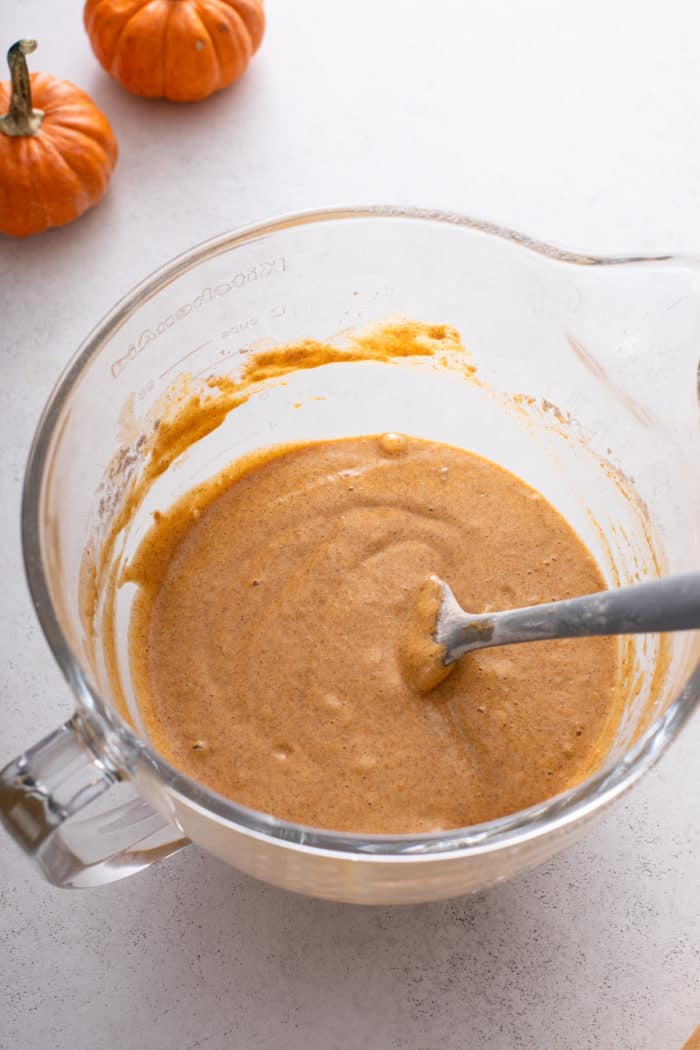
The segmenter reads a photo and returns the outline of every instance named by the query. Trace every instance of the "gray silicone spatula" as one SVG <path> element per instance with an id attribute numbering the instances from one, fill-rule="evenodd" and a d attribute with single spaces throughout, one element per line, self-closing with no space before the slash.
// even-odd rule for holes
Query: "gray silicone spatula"
<path id="1" fill-rule="evenodd" d="M 680 631 L 700 628 L 700 572 L 693 572 L 575 598 L 506 611 L 475 614 L 462 609 L 447 583 L 438 577 L 431 578 L 443 591 L 433 636 L 436 645 L 444 648 L 443 664 L 447 667 L 468 652 L 483 648 L 559 638 Z"/>

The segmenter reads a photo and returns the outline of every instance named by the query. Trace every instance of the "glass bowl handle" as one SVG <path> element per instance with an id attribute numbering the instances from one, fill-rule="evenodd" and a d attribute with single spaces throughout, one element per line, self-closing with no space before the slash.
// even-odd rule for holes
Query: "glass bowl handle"
<path id="1" fill-rule="evenodd" d="M 79 715 L 74 717 L 10 763 L 0 773 L 0 822 L 39 867 L 49 882 L 61 887 L 80 888 L 104 884 L 124 878 L 183 848 L 189 842 L 178 830 L 138 795 L 125 802 L 101 806 L 98 814 L 85 813 L 76 821 L 71 820 L 123 780 L 119 772 L 110 768 L 91 748 L 81 729 Z"/>

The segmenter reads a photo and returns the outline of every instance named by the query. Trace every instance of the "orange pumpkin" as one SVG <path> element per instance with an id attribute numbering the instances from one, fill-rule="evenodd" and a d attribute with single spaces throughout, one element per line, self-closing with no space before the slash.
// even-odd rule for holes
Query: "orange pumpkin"
<path id="1" fill-rule="evenodd" d="M 117 0 L 87 0 L 84 11 L 84 22 L 94 53 L 107 72 L 132 93 L 149 98 L 164 98 L 179 102 L 200 100 L 225 87 L 241 77 L 262 40 L 265 24 L 262 0 Z"/>
<path id="2" fill-rule="evenodd" d="M 0 120 L 0 231 L 17 237 L 28 236 L 72 221 L 97 202 L 105 192 L 117 158 L 117 143 L 108 121 L 85 92 L 68 82 L 44 73 L 28 74 L 25 56 L 37 48 L 34 40 L 20 40 L 7 52 L 12 83 L 0 82 L 0 112 L 8 111 Z"/>

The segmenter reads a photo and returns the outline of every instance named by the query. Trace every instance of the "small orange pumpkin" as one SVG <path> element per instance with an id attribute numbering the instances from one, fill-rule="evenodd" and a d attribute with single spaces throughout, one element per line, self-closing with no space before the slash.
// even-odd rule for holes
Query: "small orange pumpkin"
<path id="1" fill-rule="evenodd" d="M 84 22 L 94 53 L 104 69 L 129 91 L 140 96 L 182 102 L 201 100 L 241 78 L 262 40 L 265 24 L 262 0 L 106 0 L 87 0 L 84 11 Z"/>
<path id="2" fill-rule="evenodd" d="M 44 73 L 28 74 L 25 56 L 36 49 L 36 41 L 20 40 L 7 52 L 12 82 L 0 82 L 0 112 L 8 111 L 0 119 L 0 231 L 16 237 L 25 237 L 72 221 L 97 202 L 105 192 L 117 158 L 117 143 L 109 122 L 84 91 L 72 84 Z"/>

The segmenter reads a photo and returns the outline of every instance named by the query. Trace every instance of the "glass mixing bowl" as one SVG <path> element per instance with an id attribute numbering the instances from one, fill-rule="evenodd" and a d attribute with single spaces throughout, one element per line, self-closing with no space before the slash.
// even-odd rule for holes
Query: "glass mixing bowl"
<path id="1" fill-rule="evenodd" d="M 436 899 L 480 889 L 541 862 L 569 844 L 652 765 L 689 718 L 700 697 L 700 634 L 673 635 L 664 653 L 656 636 L 623 642 L 633 684 L 614 744 L 600 769 L 572 790 L 509 817 L 453 831 L 411 836 L 362 836 L 298 826 L 242 807 L 189 779 L 151 750 L 140 728 L 137 709 L 122 719 L 100 659 L 92 659 L 81 619 L 80 570 L 87 539 L 119 510 L 118 487 L 105 502 L 106 480 L 115 462 L 139 470 L 140 431 L 148 412 L 182 372 L 201 377 L 233 373 L 254 350 L 306 338 L 325 339 L 396 316 L 457 327 L 477 369 L 478 380 L 427 363 L 331 363 L 266 385 L 158 478 L 161 504 L 250 449 L 289 441 L 395 430 L 463 446 L 504 465 L 541 490 L 568 518 L 595 554 L 611 584 L 700 567 L 700 516 L 698 380 L 700 261 L 686 258 L 599 258 L 564 252 L 503 229 L 456 215 L 397 208 L 356 208 L 294 216 L 219 237 L 180 256 L 130 293 L 86 340 L 58 382 L 39 423 L 26 471 L 22 523 L 26 570 L 37 617 L 76 700 L 76 713 L 64 726 L 8 765 L 0 776 L 0 807 L 4 825 L 56 885 L 90 886 L 128 875 L 193 841 L 237 868 L 293 891 L 354 903 L 399 903 Z M 122 653 L 129 605 L 122 602 L 115 622 Z M 123 537 L 123 557 L 132 549 L 144 520 Z"/>

